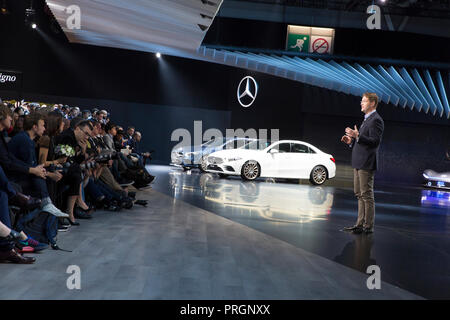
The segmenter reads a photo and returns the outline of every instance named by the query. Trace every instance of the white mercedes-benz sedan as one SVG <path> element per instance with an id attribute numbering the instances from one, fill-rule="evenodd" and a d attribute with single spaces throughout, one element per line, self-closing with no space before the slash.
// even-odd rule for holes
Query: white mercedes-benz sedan
<path id="1" fill-rule="evenodd" d="M 292 140 L 280 140 L 269 145 L 260 141 L 255 141 L 240 148 L 231 150 L 224 150 L 211 153 L 207 158 L 206 171 L 218 174 L 223 177 L 230 175 L 239 175 L 245 180 L 254 180 L 260 177 L 266 177 L 296 179 L 309 179 L 312 184 L 321 185 L 328 179 L 334 178 L 336 173 L 335 158 L 331 155 L 323 152 L 316 147 L 305 142 Z"/>

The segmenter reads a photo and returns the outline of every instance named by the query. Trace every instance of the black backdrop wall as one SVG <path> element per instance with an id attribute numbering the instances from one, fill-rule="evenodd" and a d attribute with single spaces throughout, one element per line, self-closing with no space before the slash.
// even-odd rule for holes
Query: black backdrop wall
<path id="1" fill-rule="evenodd" d="M 242 108 L 235 100 L 231 101 L 232 120 L 231 124 L 233 128 L 280 128 L 280 139 L 300 139 L 311 143 L 324 151 L 332 154 L 338 163 L 349 164 L 351 154 L 349 149 L 339 142 L 347 126 L 360 125 L 363 119 L 363 115 L 360 111 L 360 98 L 267 75 L 252 73 L 245 70 L 235 70 L 229 80 L 236 85 L 230 87 L 229 96 L 236 96 L 235 87 L 243 76 L 249 74 L 254 76 L 259 83 L 259 92 L 255 103 L 249 108 Z M 432 168 L 437 171 L 450 171 L 450 161 L 446 160 L 445 154 L 450 144 L 450 121 L 445 117 L 441 119 L 431 115 L 380 103 L 378 111 L 385 121 L 385 130 L 382 144 L 380 148 L 380 169 L 377 174 L 377 180 L 389 183 L 416 184 L 422 182 L 421 173 L 426 169 Z"/>
<path id="2" fill-rule="evenodd" d="M 345 127 L 360 123 L 363 117 L 359 110 L 360 97 L 350 96 L 267 75 L 219 65 L 165 56 L 159 60 L 151 54 L 116 49 L 70 44 L 53 36 L 45 29 L 38 32 L 27 30 L 13 21 L 6 27 L 2 19 L 0 23 L 0 34 L 2 41 L 0 53 L 0 69 L 22 72 L 22 90 L 8 91 L 0 86 L 0 97 L 65 103 L 83 108 L 103 107 L 111 111 L 113 121 L 124 126 L 132 124 L 144 133 L 143 148 L 156 150 L 155 161 L 169 163 L 171 149 L 177 142 L 170 142 L 170 133 L 177 128 L 186 128 L 192 132 L 194 120 L 203 120 L 203 131 L 209 128 L 217 128 L 224 132 L 226 128 L 280 129 L 280 138 L 303 139 L 334 155 L 338 162 L 349 163 L 350 151 L 339 142 Z M 386 128 L 383 143 L 380 151 L 381 169 L 376 177 L 381 181 L 399 183 L 420 183 L 423 170 L 429 168 L 439 171 L 450 170 L 450 163 L 444 160 L 446 148 L 450 145 L 449 121 L 413 111 L 399 109 L 391 105 L 380 104 L 379 112 L 385 120 Z M 259 92 L 255 103 L 249 108 L 242 108 L 236 100 L 236 87 L 244 75 L 254 75 L 259 84 Z"/>

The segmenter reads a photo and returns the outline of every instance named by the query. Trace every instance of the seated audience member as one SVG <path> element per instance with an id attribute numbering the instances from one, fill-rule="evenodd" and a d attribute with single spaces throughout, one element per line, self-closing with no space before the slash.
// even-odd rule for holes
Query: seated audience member
<path id="1" fill-rule="evenodd" d="M 72 148 L 74 155 L 68 157 L 68 161 L 70 165 L 64 179 L 69 188 L 67 192 L 68 196 L 67 203 L 67 212 L 69 215 L 69 221 L 71 225 L 79 225 L 79 223 L 75 221 L 74 208 L 78 198 L 81 196 L 82 170 L 80 165 L 86 160 L 87 156 L 86 152 L 88 139 L 91 135 L 91 132 L 93 128 L 89 120 L 84 120 L 77 123 L 75 128 L 70 128 L 55 137 L 55 152 L 58 146 L 68 145 Z"/>
<path id="2" fill-rule="evenodd" d="M 104 129 L 104 125 L 94 119 L 91 119 L 92 124 L 94 128 L 93 132 L 94 134 L 95 135 L 91 138 L 93 142 L 92 143 L 97 147 L 95 148 L 99 148 L 98 152 L 99 152 L 106 149 L 107 148 L 105 143 L 103 139 L 103 135 L 105 134 Z"/>
<path id="3" fill-rule="evenodd" d="M 20 185 L 26 193 L 35 194 L 42 200 L 42 205 L 41 209 L 54 215 L 60 217 L 67 217 L 67 215 L 54 206 L 48 194 L 47 187 L 45 181 L 47 174 L 42 165 L 36 165 L 34 166 L 19 159 L 9 151 L 9 146 L 7 145 L 3 135 L 0 135 L 0 164 L 7 173 L 8 178 Z M 10 127 L 12 118 L 9 109 L 0 106 L 0 132 Z M 27 136 L 21 135 L 12 146 L 15 150 L 19 150 L 19 146 L 17 149 L 14 145 L 21 141 L 25 141 L 24 146 L 20 146 L 20 152 L 18 154 L 24 155 L 26 151 L 22 152 L 25 148 L 33 148 L 34 153 L 34 143 L 27 134 Z M 32 159 L 30 155 L 27 159 Z"/>
<path id="4" fill-rule="evenodd" d="M 64 204 L 64 200 L 61 196 L 61 187 L 57 186 L 62 184 L 61 180 L 63 176 L 58 167 L 62 165 L 67 161 L 67 157 L 62 156 L 58 158 L 53 157 L 55 148 L 54 143 L 55 136 L 62 133 L 64 126 L 62 114 L 58 111 L 52 111 L 46 114 L 46 129 L 43 135 L 39 139 L 37 143 L 38 147 L 38 163 L 50 171 L 54 172 L 56 179 L 47 179 L 47 184 L 49 195 L 53 202 L 58 207 L 62 208 Z"/>
<path id="5" fill-rule="evenodd" d="M 110 122 L 106 125 L 105 126 L 105 134 L 103 137 L 103 139 L 107 149 L 113 151 L 115 150 L 114 143 L 114 138 L 116 135 L 117 134 L 116 125 L 115 125 Z"/>
<path id="6" fill-rule="evenodd" d="M 132 199 L 130 199 L 125 191 L 119 186 L 118 188 L 119 193 L 113 189 L 114 186 L 111 187 L 100 179 L 101 176 L 108 173 L 109 169 L 107 163 L 98 164 L 87 182 L 85 190 L 94 201 L 94 202 L 98 208 L 99 204 L 109 210 L 116 210 L 122 208 L 132 208 Z M 94 157 L 98 155 L 103 151 L 103 146 L 102 148 L 103 141 L 98 139 L 101 128 L 100 122 L 92 120 L 93 129 L 92 134 L 89 140 L 88 150 L 87 152 Z M 111 166 L 113 162 L 111 159 L 108 163 Z"/>
<path id="7" fill-rule="evenodd" d="M 135 131 L 135 127 L 133 126 L 129 126 L 127 129 L 126 133 L 124 135 L 124 141 L 125 139 L 127 143 L 133 136 Z"/>
<path id="8" fill-rule="evenodd" d="M 23 123 L 24 119 L 25 111 L 22 107 L 17 107 L 14 111 L 13 116 L 13 120 L 12 125 L 8 130 L 7 128 L 9 137 L 12 137 L 23 130 Z"/>
<path id="9" fill-rule="evenodd" d="M 123 138 L 124 134 L 123 130 L 118 129 L 115 136 L 114 137 L 114 149 L 118 152 L 120 152 L 124 147 L 124 140 Z"/>
<path id="10" fill-rule="evenodd" d="M 82 114 L 82 118 L 85 120 L 90 120 L 91 118 L 91 112 L 88 110 L 83 110 Z"/>
<path id="11" fill-rule="evenodd" d="M 69 118 L 70 108 L 68 105 L 65 105 L 61 107 L 60 110 L 62 111 L 63 115 L 63 117 L 67 119 Z"/>
<path id="12" fill-rule="evenodd" d="M 142 134 L 138 131 L 136 131 L 133 136 L 129 144 L 132 154 L 133 155 L 137 156 L 140 160 L 140 164 L 145 167 L 146 163 L 147 160 L 151 160 L 151 153 L 149 152 L 142 152 L 140 149 L 140 142 L 142 138 Z"/>
<path id="13" fill-rule="evenodd" d="M 76 118 L 80 116 L 80 111 L 79 107 L 74 107 L 70 110 L 68 118 L 71 119 L 72 119 Z"/>
<path id="14" fill-rule="evenodd" d="M 105 110 L 100 110 L 102 111 L 97 111 L 96 114 L 96 120 L 100 122 L 101 123 L 105 123 L 106 125 L 106 118 L 108 114 L 107 113 Z"/>
<path id="15" fill-rule="evenodd" d="M 49 154 L 53 155 L 54 151 L 54 140 L 55 136 L 63 132 L 64 126 L 63 118 L 61 113 L 57 111 L 53 111 L 46 114 L 46 129 L 44 133 L 38 140 L 38 163 L 44 165 L 44 167 L 48 167 L 52 165 L 56 166 L 65 163 L 68 157 L 61 157 L 57 159 L 50 159 Z"/>
<path id="16" fill-rule="evenodd" d="M 0 167 L 0 262 L 6 261 L 15 263 L 26 264 L 33 263 L 36 259 L 24 257 L 15 249 L 13 241 L 16 242 L 28 240 L 28 237 L 22 232 L 20 233 L 11 229 L 11 223 L 8 205 L 15 205 L 28 210 L 32 210 L 41 205 L 40 200 L 28 197 L 16 191 L 12 185 L 8 180 L 1 166 Z"/>
<path id="17" fill-rule="evenodd" d="M 70 123 L 72 122 L 68 119 L 64 117 L 64 113 L 63 115 L 63 125 L 64 123 L 63 131 L 68 130 L 66 129 L 70 128 Z"/>
<path id="18" fill-rule="evenodd" d="M 127 169 L 126 161 L 120 152 L 118 153 L 119 159 L 114 160 L 111 170 L 114 176 L 116 181 L 122 186 L 126 186 L 130 185 L 135 181 L 130 181 L 126 179 L 122 178 L 121 173 Z M 115 138 L 117 134 L 117 130 L 115 125 L 110 122 L 105 125 L 105 129 L 106 133 L 103 137 L 103 140 L 106 146 L 106 149 L 112 151 L 116 151 Z"/>

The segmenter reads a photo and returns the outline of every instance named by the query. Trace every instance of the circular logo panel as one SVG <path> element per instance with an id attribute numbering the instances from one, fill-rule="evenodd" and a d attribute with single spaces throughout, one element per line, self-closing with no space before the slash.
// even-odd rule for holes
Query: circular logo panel
<path id="1" fill-rule="evenodd" d="M 252 105 L 256 98 L 258 90 L 258 86 L 257 83 L 254 78 L 250 76 L 245 76 L 240 82 L 237 89 L 237 99 L 239 103 L 240 103 L 242 107 L 248 107 Z"/>

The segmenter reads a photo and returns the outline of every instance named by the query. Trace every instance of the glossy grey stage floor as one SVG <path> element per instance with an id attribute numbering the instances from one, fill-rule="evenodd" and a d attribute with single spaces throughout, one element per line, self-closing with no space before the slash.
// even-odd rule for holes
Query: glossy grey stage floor
<path id="1" fill-rule="evenodd" d="M 97 212 L 93 220 L 81 221 L 81 225 L 59 235 L 59 245 L 73 253 L 48 250 L 36 256 L 38 260 L 34 265 L 20 265 L 0 264 L 0 299 L 419 299 L 425 295 L 417 292 L 414 285 L 405 290 L 396 286 L 415 272 L 416 280 L 440 278 L 440 283 L 433 282 L 436 290 L 441 295 L 448 294 L 448 286 L 443 288 L 449 278 L 448 255 L 448 210 L 426 217 L 416 213 L 416 217 L 421 223 L 421 232 L 411 232 L 412 222 L 394 208 L 399 200 L 394 195 L 391 206 L 380 204 L 382 210 L 393 210 L 391 215 L 378 220 L 376 233 L 371 237 L 349 235 L 335 230 L 354 221 L 354 213 L 343 211 L 342 207 L 351 208 L 354 204 L 350 197 L 351 191 L 291 184 L 258 182 L 244 183 L 236 179 L 222 180 L 213 175 L 193 173 L 189 175 L 178 170 L 164 166 L 150 166 L 151 171 L 158 177 L 152 189 L 140 193 L 139 198 L 151 201 L 148 208 L 139 207 L 117 213 Z M 357 269 L 371 264 L 380 265 L 382 281 L 381 290 L 369 290 L 366 285 L 368 275 Z M 78 265 L 81 270 L 81 290 L 68 290 L 66 286 L 67 275 L 66 270 L 69 265 Z M 410 264 L 414 261 L 426 261 L 428 268 L 423 275 L 418 272 L 422 264 Z M 398 269 L 403 270 L 402 277 L 390 279 Z M 385 219 L 392 222 L 390 228 L 381 227 Z M 397 223 L 403 223 L 403 230 L 394 229 Z M 441 256 L 434 256 L 436 250 L 441 252 Z M 384 251 L 389 246 L 390 254 Z"/>
<path id="2" fill-rule="evenodd" d="M 201 174 L 195 169 L 190 175 L 179 169 L 171 169 L 162 166 L 153 168 L 153 172 L 159 177 L 154 188 L 169 195 L 247 226 L 300 248 L 361 272 L 366 272 L 368 265 L 380 265 L 383 280 L 426 298 L 450 299 L 450 192 L 439 191 L 420 188 L 383 186 L 376 183 L 375 189 L 376 207 L 376 224 L 375 233 L 369 236 L 363 235 L 355 235 L 339 231 L 345 226 L 354 225 L 356 218 L 357 204 L 347 175 L 342 176 L 342 172 L 348 172 L 347 168 L 340 168 L 341 176 L 328 182 L 321 187 L 271 179 L 243 183 L 240 178 L 219 179 L 215 174 Z"/>

